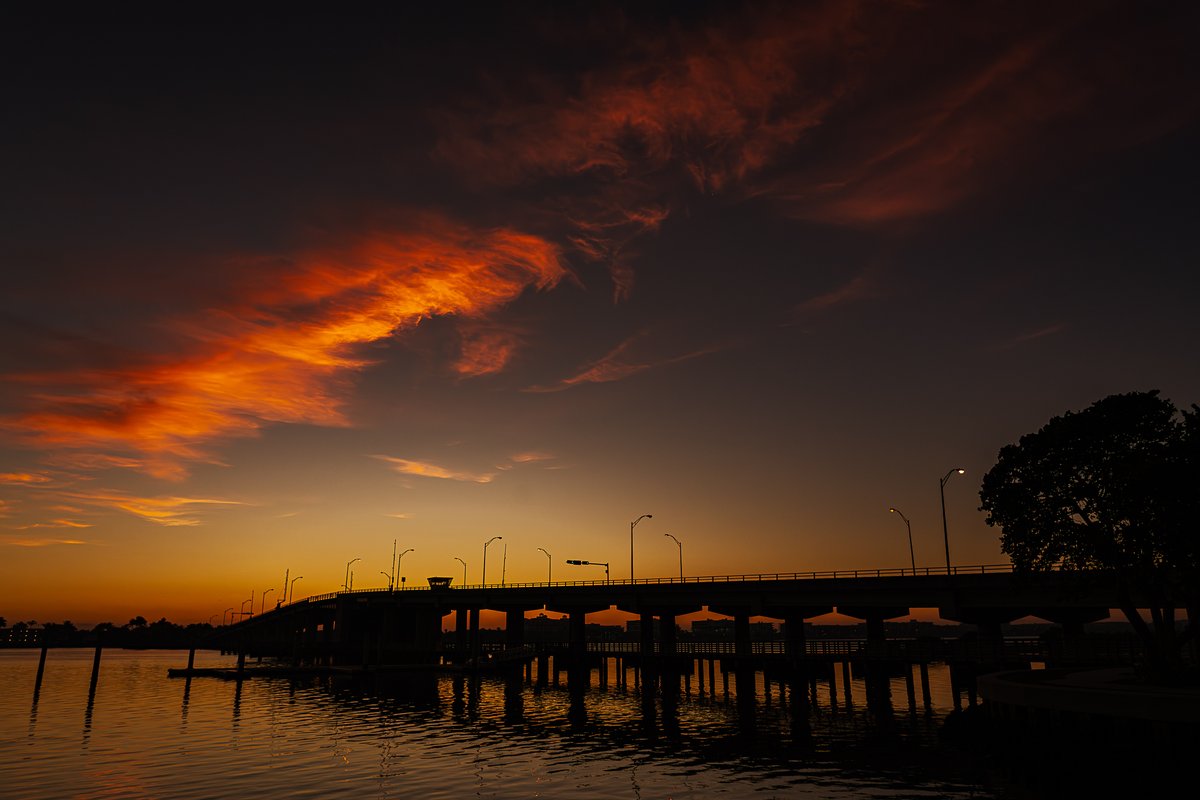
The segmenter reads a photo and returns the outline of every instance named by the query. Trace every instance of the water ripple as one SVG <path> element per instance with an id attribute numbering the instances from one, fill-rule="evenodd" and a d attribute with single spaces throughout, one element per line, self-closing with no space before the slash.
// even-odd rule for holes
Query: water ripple
<path id="1" fill-rule="evenodd" d="M 105 651 L 94 699 L 87 703 L 92 651 L 52 650 L 36 703 L 32 694 L 38 651 L 0 651 L 0 747 L 7 757 L 1 796 L 15 800 L 62 798 L 146 798 L 200 800 L 214 797 L 329 798 L 393 798 L 417 793 L 424 798 L 699 798 L 988 797 L 988 788 L 964 773 L 939 750 L 937 726 L 949 703 L 944 670 L 932 669 L 937 714 L 908 714 L 904 708 L 885 720 L 866 713 L 862 685 L 851 684 L 852 707 L 845 706 L 843 685 L 834 686 L 839 706 L 834 710 L 826 693 L 811 716 L 794 716 L 774 692 L 769 703 L 761 692 L 749 718 L 732 699 L 697 692 L 645 702 L 636 690 L 613 685 L 573 698 L 563 686 L 537 687 L 499 679 L 428 675 L 376 681 L 373 687 L 343 679 L 252 679 L 240 684 L 212 679 L 167 679 L 167 668 L 184 664 L 186 652 Z M 229 664 L 231 660 L 212 653 L 197 653 L 197 667 Z M 902 680 L 892 690 L 903 701 Z"/>

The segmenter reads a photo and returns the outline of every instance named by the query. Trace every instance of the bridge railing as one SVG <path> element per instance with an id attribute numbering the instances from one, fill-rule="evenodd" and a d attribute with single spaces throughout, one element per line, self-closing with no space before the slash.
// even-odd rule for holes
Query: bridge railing
<path id="1" fill-rule="evenodd" d="M 450 591 L 466 589 L 545 588 L 591 586 L 631 586 L 642 585 L 653 586 L 677 584 L 819 580 L 960 575 L 969 575 L 1013 572 L 1013 564 L 986 564 L 966 566 L 952 566 L 947 574 L 946 567 L 887 568 L 840 570 L 819 570 L 800 572 L 752 573 L 678 577 L 658 577 L 635 579 L 601 579 L 543 582 L 513 582 L 451 586 Z M 384 594 L 410 592 L 430 592 L 432 587 L 413 584 L 389 589 L 385 587 L 346 590 L 307 597 L 289 604 L 324 601 L 340 595 L 357 594 Z"/>

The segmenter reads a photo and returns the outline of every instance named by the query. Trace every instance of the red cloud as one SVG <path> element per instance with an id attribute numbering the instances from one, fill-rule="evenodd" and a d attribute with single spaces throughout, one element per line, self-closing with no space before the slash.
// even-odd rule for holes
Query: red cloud
<path id="1" fill-rule="evenodd" d="M 1197 115 L 1197 95 L 1179 90 L 1192 48 L 1189 26 L 1170 14 L 1105 3 L 1040 7 L 834 2 L 737 6 L 736 11 L 653 31 L 629 25 L 618 55 L 567 84 L 531 86 L 532 98 L 511 89 L 482 111 L 448 116 L 438 152 L 473 181 L 494 185 L 568 182 L 574 190 L 550 196 L 576 232 L 571 241 L 584 256 L 610 264 L 619 300 L 630 288 L 629 244 L 640 234 L 655 229 L 689 192 L 772 198 L 791 216 L 836 225 L 870 226 L 928 217 L 1065 162 L 1111 152 L 1172 130 Z"/>

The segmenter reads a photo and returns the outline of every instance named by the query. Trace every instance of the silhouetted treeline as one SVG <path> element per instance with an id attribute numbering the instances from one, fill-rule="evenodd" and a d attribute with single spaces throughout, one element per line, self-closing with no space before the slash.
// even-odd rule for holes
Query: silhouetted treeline
<path id="1" fill-rule="evenodd" d="M 181 649 L 196 646 L 215 629 L 207 623 L 181 625 L 168 621 L 165 617 L 150 623 L 144 617 L 138 616 L 122 626 L 108 621 L 88 629 L 79 628 L 69 620 L 39 624 L 36 620 L 19 621 L 9 626 L 4 618 L 0 616 L 0 647 L 26 647 L 46 645 L 54 647 L 92 646 L 99 644 L 108 647 L 136 649 Z"/>

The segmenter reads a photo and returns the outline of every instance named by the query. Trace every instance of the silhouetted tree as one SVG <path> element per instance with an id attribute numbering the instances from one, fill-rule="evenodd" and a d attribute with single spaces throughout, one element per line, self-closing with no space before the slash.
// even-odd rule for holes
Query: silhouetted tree
<path id="1" fill-rule="evenodd" d="M 60 646 L 70 645 L 76 643 L 79 632 L 76 626 L 69 619 L 61 623 L 46 623 L 43 627 L 43 637 L 44 641 Z"/>
<path id="2" fill-rule="evenodd" d="M 1068 412 L 1001 450 L 996 464 L 983 478 L 980 497 L 987 524 L 1002 528 L 1001 547 L 1018 570 L 1101 569 L 1116 573 L 1125 598 L 1121 609 L 1144 642 L 1153 672 L 1161 677 L 1178 669 L 1181 646 L 1195 635 L 1200 607 L 1196 584 L 1200 571 L 1197 542 L 1200 478 L 1200 408 L 1180 414 L 1173 404 L 1152 391 L 1108 396 L 1080 412 Z M 1189 624 L 1181 635 L 1176 635 L 1174 598 L 1185 596 Z M 1151 625 L 1147 624 L 1134 604 L 1136 596 L 1148 597 Z"/>
<path id="3" fill-rule="evenodd" d="M 139 615 L 129 621 L 126 627 L 135 628 L 145 628 L 148 624 L 146 619 L 143 616 Z"/>
<path id="4" fill-rule="evenodd" d="M 7 623 L 5 618 L 1 616 L 0 617 L 0 628 L 5 628 L 7 627 Z"/>

